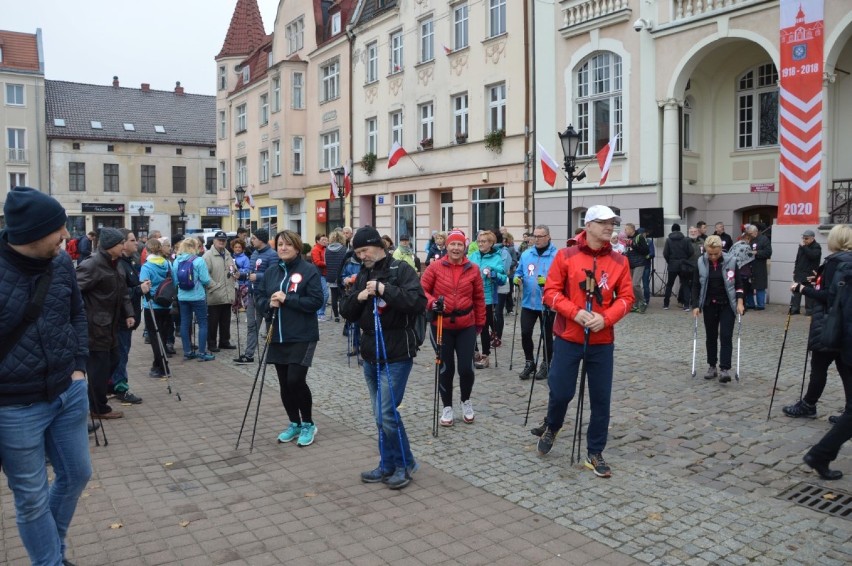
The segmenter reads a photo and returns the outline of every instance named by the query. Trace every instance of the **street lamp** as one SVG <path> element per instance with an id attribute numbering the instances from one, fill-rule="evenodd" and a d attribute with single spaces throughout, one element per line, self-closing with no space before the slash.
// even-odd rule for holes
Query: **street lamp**
<path id="1" fill-rule="evenodd" d="M 180 210 L 179 220 L 181 223 L 181 233 L 184 234 L 186 233 L 186 221 L 187 219 L 185 213 L 185 209 L 187 202 L 182 198 L 178 200 L 179 212 Z"/>
<path id="2" fill-rule="evenodd" d="M 340 215 L 341 229 L 345 224 L 345 181 L 346 173 L 345 168 L 341 167 L 333 170 L 337 187 L 337 194 L 340 204 Z"/>
<path id="3" fill-rule="evenodd" d="M 574 175 L 575 170 L 576 156 L 579 147 L 580 139 L 580 134 L 574 130 L 573 126 L 569 124 L 565 131 L 558 134 L 561 142 L 564 156 L 564 168 L 567 174 L 568 185 L 567 188 L 568 206 L 567 221 L 567 234 L 566 239 L 570 239 L 573 235 L 572 217 L 573 215 L 573 201 L 572 192 L 574 180 L 581 180 L 586 177 L 584 171 L 578 175 Z"/>
<path id="4" fill-rule="evenodd" d="M 139 215 L 140 220 L 139 221 L 138 237 L 142 238 L 143 234 L 147 235 L 146 223 L 145 210 L 144 206 L 140 205 L 138 209 Z"/>
<path id="5" fill-rule="evenodd" d="M 237 201 L 238 213 L 238 228 L 242 228 L 242 216 L 243 204 L 246 191 L 245 186 L 237 186 L 235 189 L 235 193 Z"/>

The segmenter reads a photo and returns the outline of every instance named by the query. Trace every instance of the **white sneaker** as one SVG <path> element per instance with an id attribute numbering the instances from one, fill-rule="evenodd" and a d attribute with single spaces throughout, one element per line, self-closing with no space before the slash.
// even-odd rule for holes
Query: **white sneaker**
<path id="1" fill-rule="evenodd" d="M 473 424 L 475 416 L 471 401 L 467 400 L 462 403 L 463 417 L 463 421 L 467 424 Z"/>
<path id="2" fill-rule="evenodd" d="M 441 426 L 452 426 L 454 423 L 454 417 L 453 408 L 450 406 L 445 406 L 443 409 L 442 415 L 439 422 Z"/>

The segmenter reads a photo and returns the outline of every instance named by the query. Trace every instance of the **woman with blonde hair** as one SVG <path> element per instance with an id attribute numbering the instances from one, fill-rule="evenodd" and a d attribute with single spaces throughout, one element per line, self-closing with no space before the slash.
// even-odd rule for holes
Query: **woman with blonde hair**
<path id="1" fill-rule="evenodd" d="M 199 241 L 195 238 L 190 237 L 181 241 L 179 245 L 179 252 L 171 267 L 173 280 L 177 289 L 181 321 L 180 328 L 184 360 L 198 359 L 203 362 L 215 359 L 214 355 L 206 351 L 208 326 L 206 296 L 206 288 L 210 282 L 210 278 L 206 263 L 198 254 L 199 248 Z M 198 325 L 197 345 L 199 350 L 197 354 L 192 349 L 191 331 L 193 316 L 194 314 Z"/>

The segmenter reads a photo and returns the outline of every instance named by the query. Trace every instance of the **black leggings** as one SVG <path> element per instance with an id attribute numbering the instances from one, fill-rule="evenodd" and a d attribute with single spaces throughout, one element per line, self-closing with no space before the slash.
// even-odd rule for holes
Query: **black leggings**
<path id="1" fill-rule="evenodd" d="M 331 303 L 333 315 L 337 319 L 339 316 L 339 305 L 341 294 L 341 289 L 337 286 L 333 287 L 329 286 L 331 295 Z"/>
<path id="2" fill-rule="evenodd" d="M 539 329 L 543 312 L 525 308 L 521 309 L 521 330 L 522 346 L 526 362 L 535 360 L 535 352 L 532 335 L 537 322 L 539 322 Z M 554 313 L 549 310 L 545 310 L 545 320 L 544 353 L 540 354 L 542 359 L 549 363 L 553 355 L 553 333 Z"/>
<path id="3" fill-rule="evenodd" d="M 486 305 L 486 315 L 485 326 L 484 326 L 480 336 L 482 345 L 482 354 L 486 356 L 490 355 L 491 347 L 491 337 L 494 332 L 494 315 L 495 305 Z"/>
<path id="4" fill-rule="evenodd" d="M 473 357 L 476 338 L 475 326 L 453 330 L 443 330 L 442 337 L 441 362 L 439 377 L 440 394 L 443 406 L 452 406 L 453 388 L 453 380 L 456 368 L 456 359 L 458 363 L 460 396 L 462 403 L 470 398 L 474 382 L 474 372 Z M 432 326 L 433 336 L 436 332 L 436 327 Z"/>
<path id="5" fill-rule="evenodd" d="M 154 358 L 151 369 L 155 368 L 165 371 L 160 345 L 154 332 L 154 323 L 155 321 L 164 348 L 168 341 L 168 328 L 172 323 L 169 309 L 153 309 L 153 317 L 151 308 L 149 308 L 144 310 L 144 316 L 146 325 L 149 329 L 149 336 Z"/>
<path id="6" fill-rule="evenodd" d="M 834 362 L 844 387 L 845 399 L 845 411 L 852 411 L 852 367 L 842 363 L 841 352 L 812 351 L 810 376 L 804 400 L 813 405 L 818 402 L 826 386 L 829 366 Z"/>
<path id="7" fill-rule="evenodd" d="M 308 367 L 297 364 L 274 364 L 277 372 L 280 386 L 280 398 L 290 421 L 294 423 L 313 423 L 312 416 L 312 395 L 306 381 Z"/>
<path id="8" fill-rule="evenodd" d="M 718 360 L 720 370 L 731 369 L 731 362 L 733 347 L 732 343 L 735 322 L 736 318 L 729 304 L 705 303 L 703 310 L 706 338 L 707 360 L 708 365 L 715 367 Z M 720 345 L 720 353 L 717 349 L 717 339 Z"/>
<path id="9" fill-rule="evenodd" d="M 493 313 L 494 318 L 493 323 L 494 331 L 498 338 L 502 339 L 505 322 L 505 316 L 506 302 L 511 295 L 508 293 L 498 294 L 498 303 Z"/>

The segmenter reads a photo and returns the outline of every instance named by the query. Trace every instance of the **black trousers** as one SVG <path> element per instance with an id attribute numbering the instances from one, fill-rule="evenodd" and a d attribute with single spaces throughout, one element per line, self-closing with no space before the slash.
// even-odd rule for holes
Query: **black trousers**
<path id="1" fill-rule="evenodd" d="M 154 332 L 155 323 L 164 348 L 168 341 L 169 326 L 172 322 L 169 309 L 153 309 L 153 315 L 151 309 L 144 309 L 144 315 L 146 326 L 150 329 L 149 334 L 154 360 L 152 364 L 152 368 L 160 369 L 165 371 L 163 360 L 163 354 L 160 350 L 160 345 Z"/>
<path id="2" fill-rule="evenodd" d="M 829 462 L 836 459 L 842 445 L 852 437 L 852 412 L 847 411 L 840 415 L 839 420 L 821 440 L 816 445 L 811 448 L 809 452 L 818 462 L 823 463 Z"/>
<path id="3" fill-rule="evenodd" d="M 294 423 L 313 423 L 312 416 L 312 395 L 306 380 L 307 373 L 309 368 L 298 364 L 275 364 L 279 382 L 281 400 L 290 421 Z"/>
<path id="4" fill-rule="evenodd" d="M 668 307 L 670 303 L 673 287 L 676 279 L 680 278 L 680 285 L 677 297 L 678 302 L 682 304 L 688 304 L 683 300 L 686 293 L 687 286 L 684 275 L 680 272 L 670 271 L 668 273 L 664 299 L 664 307 Z"/>
<path id="5" fill-rule="evenodd" d="M 495 333 L 494 322 L 494 312 L 497 305 L 486 305 L 486 314 L 485 325 L 481 333 L 481 342 L 482 354 L 486 356 L 490 355 L 491 347 L 491 336 Z"/>
<path id="6" fill-rule="evenodd" d="M 117 347 L 107 351 L 90 351 L 86 369 L 88 380 L 91 410 L 94 414 L 105 414 L 111 412 L 112 408 L 107 403 L 108 383 L 119 363 L 119 355 Z"/>
<path id="7" fill-rule="evenodd" d="M 221 346 L 230 343 L 230 328 L 232 312 L 230 304 L 222 304 L 218 305 L 208 305 L 208 323 L 207 344 L 208 350 L 216 347 L 217 343 Z"/>
<path id="8" fill-rule="evenodd" d="M 522 346 L 526 361 L 535 361 L 535 350 L 532 335 L 537 322 L 539 325 L 543 315 L 541 311 L 524 308 L 521 311 L 521 332 Z M 553 325 L 556 314 L 549 310 L 544 310 L 544 346 L 545 351 L 542 358 L 549 364 L 552 358 L 553 352 Z"/>
<path id="9" fill-rule="evenodd" d="M 703 310 L 706 336 L 707 364 L 714 367 L 718 364 L 720 369 L 731 369 L 731 362 L 733 347 L 732 343 L 735 320 L 735 315 L 729 304 L 705 303 Z M 719 350 L 717 341 L 721 346 Z"/>
<path id="10" fill-rule="evenodd" d="M 329 287 L 331 294 L 331 303 L 333 315 L 335 318 L 339 318 L 339 304 L 341 296 L 341 290 L 337 285 Z"/>
<path id="11" fill-rule="evenodd" d="M 843 384 L 845 396 L 845 408 L 847 412 L 852 411 L 852 367 L 842 363 L 841 352 L 811 351 L 811 367 L 808 385 L 804 400 L 814 406 L 819 400 L 827 384 L 828 370 L 831 364 L 835 364 Z"/>
<path id="12" fill-rule="evenodd" d="M 439 386 L 441 399 L 444 406 L 452 406 L 453 388 L 453 381 L 457 361 L 458 366 L 460 395 L 462 403 L 470 398 L 474 382 L 474 372 L 473 357 L 476 338 L 475 326 L 466 328 L 451 330 L 443 329 L 442 334 L 441 365 L 439 372 Z M 432 324 L 431 330 L 435 337 L 436 327 Z"/>

